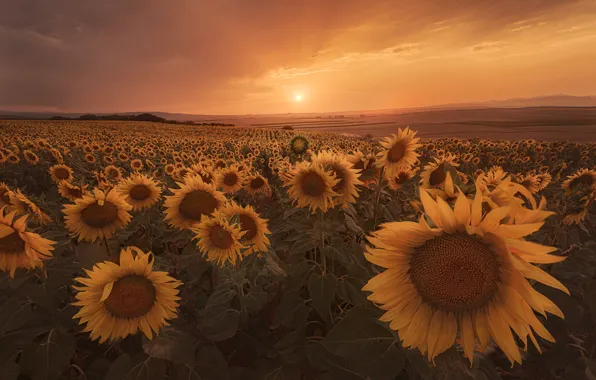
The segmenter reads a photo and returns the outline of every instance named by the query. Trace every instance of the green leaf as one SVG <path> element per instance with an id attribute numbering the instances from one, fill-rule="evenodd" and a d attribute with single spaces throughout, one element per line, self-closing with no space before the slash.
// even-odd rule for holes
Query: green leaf
<path id="1" fill-rule="evenodd" d="M 305 301 L 300 296 L 298 291 L 287 291 L 284 295 L 275 313 L 272 328 L 276 329 L 281 326 L 290 328 L 303 326 L 307 319 L 310 311 L 308 307 L 304 305 Z"/>
<path id="2" fill-rule="evenodd" d="M 346 214 L 345 221 L 346 225 L 350 231 L 351 231 L 358 234 L 362 234 L 363 232 L 362 228 L 355 222 L 356 221 Z"/>
<path id="3" fill-rule="evenodd" d="M 206 346 L 201 348 L 194 359 L 195 363 L 195 367 L 187 365 L 178 367 L 176 373 L 177 374 L 176 378 L 180 380 L 230 380 L 230 375 L 227 362 L 221 352 L 215 346 Z"/>
<path id="4" fill-rule="evenodd" d="M 108 254 L 106 247 L 97 243 L 89 243 L 84 241 L 79 243 L 76 247 L 76 256 L 80 263 L 81 267 L 87 269 L 91 269 L 96 263 L 108 260 L 109 259 Z"/>
<path id="5" fill-rule="evenodd" d="M 227 285 L 222 285 L 215 289 L 215 290 L 209 297 L 207 301 L 206 308 L 214 306 L 220 306 L 229 305 L 229 303 L 237 294 L 236 290 L 231 288 Z"/>
<path id="6" fill-rule="evenodd" d="M 49 380 L 58 379 L 60 376 L 68 367 L 75 350 L 75 341 L 73 336 L 64 334 L 52 329 L 46 339 L 40 343 L 34 343 L 27 346 L 22 353 L 19 361 L 21 372 L 27 374 L 34 380 Z"/>
<path id="7" fill-rule="evenodd" d="M 18 377 L 20 373 L 20 368 L 18 364 L 12 361 L 7 361 L 3 364 L 0 364 L 0 375 L 3 380 L 17 380 Z"/>
<path id="8" fill-rule="evenodd" d="M 336 291 L 337 296 L 341 299 L 352 304 L 352 305 L 364 307 L 368 305 L 368 302 L 363 292 L 359 290 L 354 286 L 352 282 L 348 280 L 344 280 L 339 282 Z"/>
<path id="9" fill-rule="evenodd" d="M 240 314 L 236 310 L 227 308 L 219 305 L 205 309 L 200 312 L 199 326 L 200 326 L 206 338 L 213 342 L 219 342 L 230 338 L 234 336 L 238 330 L 238 326 L 240 318 Z"/>
<path id="10" fill-rule="evenodd" d="M 105 377 L 105 380 L 125 380 L 133 368 L 133 364 L 128 354 L 122 354 L 112 363 Z"/>
<path id="11" fill-rule="evenodd" d="M 362 380 L 363 376 L 351 370 L 344 359 L 332 353 L 319 343 L 308 344 L 306 349 L 307 357 L 311 365 L 314 367 L 324 371 L 329 371 L 324 375 L 316 379 L 326 379 L 333 380 L 331 379 L 354 380 Z"/>
<path id="12" fill-rule="evenodd" d="M 588 380 L 596 380 L 596 362 L 590 359 L 586 358 L 585 357 L 586 366 L 585 373 Z"/>
<path id="13" fill-rule="evenodd" d="M 157 337 L 152 340 L 144 339 L 143 348 L 146 354 L 156 358 L 165 359 L 177 364 L 181 364 L 194 365 L 194 357 L 195 343 L 192 337 L 185 333 L 166 326 Z"/>
<path id="14" fill-rule="evenodd" d="M 315 309 L 323 319 L 328 320 L 330 310 L 330 306 L 335 296 L 335 290 L 337 286 L 337 280 L 333 274 L 329 273 L 324 276 L 322 276 L 315 272 L 313 272 L 310 277 L 307 285 L 312 302 Z"/>
<path id="15" fill-rule="evenodd" d="M 165 361 L 160 359 L 148 358 L 148 359 L 134 366 L 126 380 L 165 380 L 167 370 Z"/>

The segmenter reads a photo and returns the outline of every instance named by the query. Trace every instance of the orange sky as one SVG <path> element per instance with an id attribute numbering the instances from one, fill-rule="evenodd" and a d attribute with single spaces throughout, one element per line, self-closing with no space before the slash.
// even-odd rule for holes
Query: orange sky
<path id="1" fill-rule="evenodd" d="M 0 109 L 81 112 L 161 111 L 213 114 L 315 112 L 394 108 L 556 94 L 596 95 L 596 0 L 460 0 L 380 1 L 342 0 L 264 1 L 224 0 L 213 2 L 182 0 L 176 2 L 125 0 L 113 3 L 32 0 L 25 2 L 8 2 L 0 16 Z M 297 94 L 302 95 L 302 102 L 294 101 Z"/>

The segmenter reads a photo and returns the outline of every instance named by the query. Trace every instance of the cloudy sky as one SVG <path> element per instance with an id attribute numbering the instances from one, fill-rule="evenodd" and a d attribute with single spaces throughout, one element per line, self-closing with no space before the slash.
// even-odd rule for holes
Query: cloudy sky
<path id="1" fill-rule="evenodd" d="M 390 108 L 556 94 L 596 95 L 596 0 L 253 0 L 50 0 L 0 0 L 0 110 L 85 112 L 161 111 L 199 113 L 265 113 L 335 111 Z"/>

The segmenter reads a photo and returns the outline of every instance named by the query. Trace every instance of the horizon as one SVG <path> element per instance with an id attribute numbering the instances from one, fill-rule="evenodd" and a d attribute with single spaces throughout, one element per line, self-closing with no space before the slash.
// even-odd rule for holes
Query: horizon
<path id="1" fill-rule="evenodd" d="M 363 9 L 358 1 L 282 3 L 268 1 L 255 5 L 233 0 L 215 4 L 200 4 L 185 0 L 176 5 L 130 0 L 112 4 L 59 2 L 51 4 L 38 0 L 27 3 L 7 2 L 0 17 L 0 82 L 0 109 L 16 112 L 69 113 L 124 113 L 131 109 L 155 112 L 220 115 L 327 113 L 418 108 L 568 94 L 575 96 L 593 96 L 596 92 L 596 73 L 590 63 L 596 61 L 596 2 L 589 0 L 536 0 L 520 3 L 512 0 L 490 1 L 462 1 L 455 10 L 439 1 L 427 1 L 414 4 L 379 1 Z"/>

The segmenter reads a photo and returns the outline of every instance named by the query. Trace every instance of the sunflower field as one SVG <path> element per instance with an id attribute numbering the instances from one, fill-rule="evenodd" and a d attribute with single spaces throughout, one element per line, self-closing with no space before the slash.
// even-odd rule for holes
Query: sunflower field
<path id="1" fill-rule="evenodd" d="M 544 379 L 596 379 L 596 143 L 420 138 L 409 127 L 378 141 L 340 134 L 229 127 L 204 127 L 137 122 L 2 121 L 0 125 L 0 380 L 192 380 L 263 379 L 267 380 Z"/>

